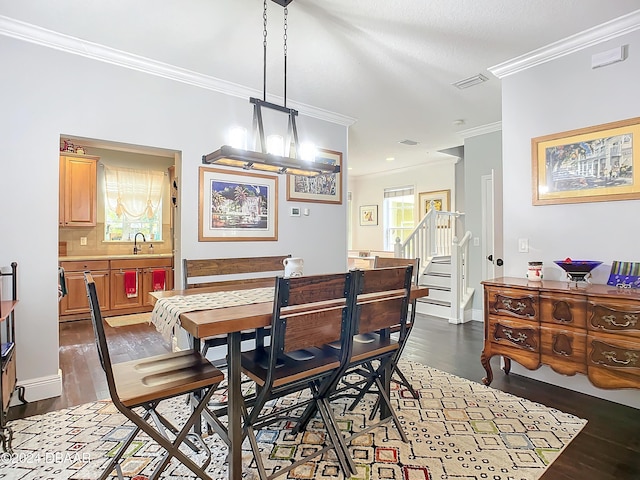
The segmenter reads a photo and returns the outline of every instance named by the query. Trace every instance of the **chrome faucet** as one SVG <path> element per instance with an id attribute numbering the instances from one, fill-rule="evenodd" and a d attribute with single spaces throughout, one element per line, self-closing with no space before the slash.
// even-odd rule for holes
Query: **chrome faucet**
<path id="1" fill-rule="evenodd" d="M 141 249 L 141 247 L 137 247 L 137 239 L 138 235 L 142 235 L 143 242 L 146 242 L 146 239 L 143 233 L 141 232 L 137 232 L 134 237 L 134 241 L 133 254 L 138 254 Z"/>

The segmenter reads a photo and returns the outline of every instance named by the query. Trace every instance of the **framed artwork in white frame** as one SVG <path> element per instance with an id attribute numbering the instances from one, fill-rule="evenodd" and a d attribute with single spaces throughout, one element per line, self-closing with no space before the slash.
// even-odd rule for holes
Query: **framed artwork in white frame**
<path id="1" fill-rule="evenodd" d="M 360 226 L 371 226 L 378 225 L 378 205 L 365 205 L 360 207 Z"/>

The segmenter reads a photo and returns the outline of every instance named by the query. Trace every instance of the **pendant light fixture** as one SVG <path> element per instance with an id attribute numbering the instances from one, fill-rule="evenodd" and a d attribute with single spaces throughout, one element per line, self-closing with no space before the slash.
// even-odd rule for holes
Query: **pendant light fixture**
<path id="1" fill-rule="evenodd" d="M 252 170 L 264 171 L 285 174 L 312 176 L 329 173 L 340 173 L 340 166 L 318 161 L 311 161 L 300 159 L 300 148 L 296 123 L 297 110 L 286 107 L 287 91 L 287 29 L 288 5 L 294 0 L 271 0 L 284 8 L 284 105 L 279 105 L 266 101 L 266 63 L 267 41 L 267 0 L 264 0 L 263 13 L 263 99 L 251 97 L 249 101 L 253 106 L 253 150 L 247 150 L 226 145 L 215 151 L 202 157 L 202 163 L 207 164 L 213 164 Z M 264 108 L 272 110 L 288 115 L 288 125 L 283 154 L 268 153 L 264 132 L 262 110 Z"/>

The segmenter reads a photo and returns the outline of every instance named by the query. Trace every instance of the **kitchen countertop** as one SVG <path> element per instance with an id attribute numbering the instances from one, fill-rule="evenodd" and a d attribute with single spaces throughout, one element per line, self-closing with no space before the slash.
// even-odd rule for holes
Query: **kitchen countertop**
<path id="1" fill-rule="evenodd" d="M 59 256 L 59 262 L 70 261 L 78 261 L 101 260 L 111 260 L 134 259 L 143 259 L 166 258 L 171 258 L 175 255 L 172 253 L 162 253 L 158 254 L 128 254 L 98 255 L 86 255 L 64 256 Z"/>

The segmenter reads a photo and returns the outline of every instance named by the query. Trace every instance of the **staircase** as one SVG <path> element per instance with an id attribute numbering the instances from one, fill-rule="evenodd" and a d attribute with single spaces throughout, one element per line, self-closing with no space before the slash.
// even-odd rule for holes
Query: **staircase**
<path id="1" fill-rule="evenodd" d="M 443 318 L 449 318 L 451 310 L 452 294 L 451 265 L 451 256 L 437 256 L 431 258 L 427 266 L 420 276 L 419 284 L 425 286 L 429 287 L 429 296 L 418 299 L 417 308 L 416 312 Z"/>
<path id="2" fill-rule="evenodd" d="M 433 204 L 428 212 L 404 242 L 397 239 L 394 251 L 395 257 L 410 258 L 420 257 L 424 269 L 421 273 L 419 283 L 430 288 L 429 296 L 418 299 L 417 312 L 448 319 L 449 323 L 463 323 L 471 319 L 471 300 L 475 290 L 468 285 L 468 263 L 471 232 L 466 232 L 461 240 L 455 235 L 456 219 L 463 214 L 456 212 L 444 212 L 436 211 Z"/>

